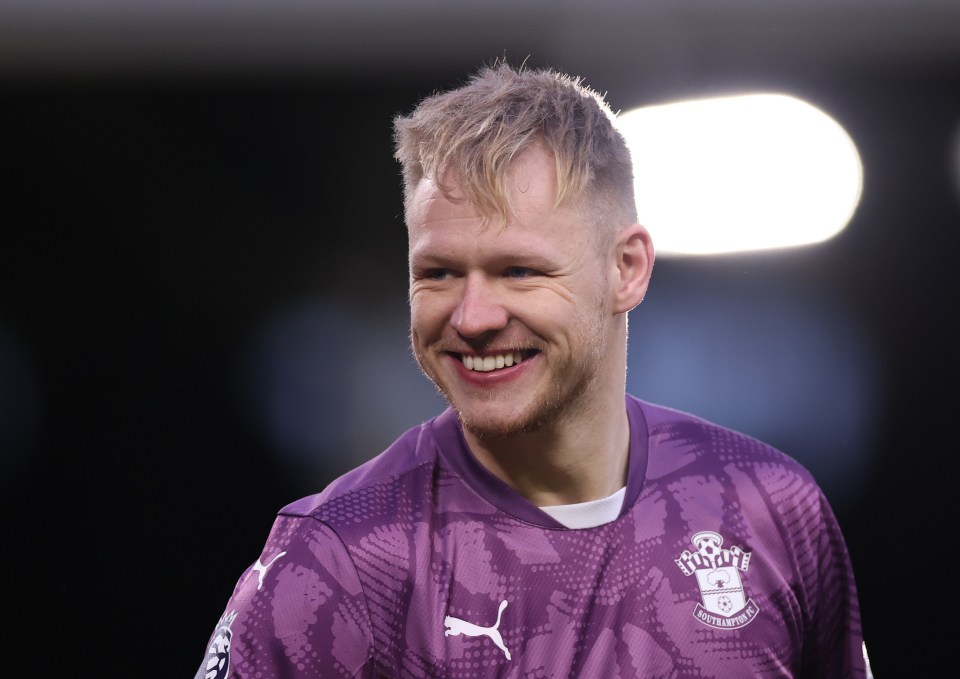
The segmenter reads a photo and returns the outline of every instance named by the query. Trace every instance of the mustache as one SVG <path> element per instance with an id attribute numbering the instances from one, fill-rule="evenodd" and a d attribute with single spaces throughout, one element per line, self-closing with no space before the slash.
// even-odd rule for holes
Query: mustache
<path id="1" fill-rule="evenodd" d="M 532 351 L 543 351 L 543 344 L 532 339 L 509 340 L 498 338 L 493 340 L 473 341 L 459 339 L 443 338 L 428 344 L 428 350 L 441 353 L 476 354 L 485 352 L 492 353 L 499 353 L 513 351 L 527 352 Z"/>

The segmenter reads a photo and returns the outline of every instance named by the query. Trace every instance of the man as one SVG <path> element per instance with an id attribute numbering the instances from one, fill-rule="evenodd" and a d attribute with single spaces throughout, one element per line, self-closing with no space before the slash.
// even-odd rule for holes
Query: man
<path id="1" fill-rule="evenodd" d="M 686 414 L 653 405 L 625 394 L 627 313 L 644 299 L 654 260 L 653 242 L 636 219 L 629 153 L 602 98 L 578 81 L 551 71 L 521 70 L 502 64 L 481 70 L 463 87 L 425 99 L 410 116 L 395 120 L 397 158 L 403 166 L 409 247 L 411 336 L 417 362 L 451 405 L 447 411 L 404 434 L 384 452 L 314 495 L 282 508 L 259 559 L 242 575 L 216 629 L 197 677 L 411 677 L 863 677 L 866 671 L 855 585 L 846 547 L 828 503 L 809 474 L 791 459 L 760 442 Z"/>

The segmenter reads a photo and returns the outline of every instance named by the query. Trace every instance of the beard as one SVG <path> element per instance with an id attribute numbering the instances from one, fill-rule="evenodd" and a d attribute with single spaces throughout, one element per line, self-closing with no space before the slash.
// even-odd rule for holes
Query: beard
<path id="1" fill-rule="evenodd" d="M 605 345 L 602 314 L 599 310 L 596 314 L 581 320 L 579 331 L 569 354 L 562 356 L 552 356 L 550 346 L 540 348 L 538 359 L 547 361 L 546 372 L 539 380 L 539 384 L 525 387 L 521 390 L 482 390 L 448 383 L 443 376 L 443 370 L 428 360 L 425 355 L 442 356 L 445 352 L 445 342 L 438 342 L 423 352 L 414 347 L 414 355 L 424 375 L 433 382 L 438 393 L 456 412 L 463 427 L 479 439 L 494 439 L 545 430 L 588 411 L 590 398 L 598 389 Z"/>
<path id="2" fill-rule="evenodd" d="M 465 409 L 458 408 L 457 404 L 438 384 L 436 388 L 457 413 L 463 427 L 480 439 L 496 439 L 545 430 L 568 418 L 589 390 L 589 386 L 593 379 L 592 375 L 586 371 L 579 372 L 575 379 L 565 378 L 562 384 L 556 380 L 552 380 L 546 393 L 533 394 L 532 402 L 509 419 L 485 416 L 481 413 L 472 414 Z"/>

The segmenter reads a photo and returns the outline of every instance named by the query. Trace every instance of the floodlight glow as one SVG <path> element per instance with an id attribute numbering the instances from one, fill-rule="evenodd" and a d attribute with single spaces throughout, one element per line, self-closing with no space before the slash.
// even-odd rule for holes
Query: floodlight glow
<path id="1" fill-rule="evenodd" d="M 805 101 L 782 94 L 756 94 L 690 101 L 634 109 L 618 116 L 618 125 L 633 155 L 637 206 L 640 220 L 650 231 L 658 254 L 716 254 L 787 247 L 825 241 L 840 232 L 852 217 L 862 191 L 862 164 L 852 139 L 834 119 Z"/>

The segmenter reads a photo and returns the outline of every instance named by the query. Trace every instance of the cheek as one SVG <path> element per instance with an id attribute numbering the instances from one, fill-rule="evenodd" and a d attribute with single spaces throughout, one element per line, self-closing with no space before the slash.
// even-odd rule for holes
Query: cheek
<path id="1" fill-rule="evenodd" d="M 439 333 L 442 327 L 444 315 L 443 310 L 436 300 L 425 300 L 419 295 L 415 295 L 410 302 L 410 312 L 411 334 L 415 341 L 419 338 L 429 337 L 434 334 Z"/>

